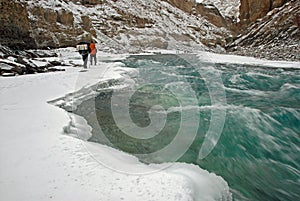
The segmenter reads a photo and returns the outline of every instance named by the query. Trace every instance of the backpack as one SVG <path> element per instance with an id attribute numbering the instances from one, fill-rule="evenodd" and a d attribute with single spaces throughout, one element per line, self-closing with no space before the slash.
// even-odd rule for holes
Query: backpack
<path id="1" fill-rule="evenodd" d="M 88 44 L 78 44 L 80 45 L 76 45 L 76 49 L 79 51 L 86 50 L 88 50 Z"/>

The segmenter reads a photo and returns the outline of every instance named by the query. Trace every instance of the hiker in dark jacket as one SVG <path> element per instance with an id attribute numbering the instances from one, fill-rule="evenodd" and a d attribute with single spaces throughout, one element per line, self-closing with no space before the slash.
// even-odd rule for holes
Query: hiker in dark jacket
<path id="1" fill-rule="evenodd" d="M 80 42 L 76 47 L 79 52 L 82 56 L 82 57 L 84 64 L 84 68 L 87 68 L 88 58 L 88 56 L 91 51 L 90 47 L 90 43 L 86 42 Z"/>

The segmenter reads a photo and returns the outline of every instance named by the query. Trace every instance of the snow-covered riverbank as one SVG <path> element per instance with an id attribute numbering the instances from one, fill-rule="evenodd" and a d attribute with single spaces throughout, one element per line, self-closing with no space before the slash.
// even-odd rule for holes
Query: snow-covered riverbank
<path id="1" fill-rule="evenodd" d="M 96 161 L 86 147 L 93 150 L 93 154 L 98 154 L 115 166 L 125 166 L 131 169 L 150 171 L 162 168 L 158 165 L 146 165 L 139 162 L 136 158 L 108 147 L 84 141 L 67 135 L 63 133 L 63 128 L 69 124 L 70 118 L 66 111 L 46 102 L 62 97 L 83 87 L 89 87 L 104 79 L 117 78 L 121 77 L 109 63 L 100 63 L 96 66 L 92 66 L 87 72 L 79 73 L 80 68 L 67 67 L 65 72 L 48 73 L 5 78 L 0 76 L 0 121 L 1 131 L 0 154 L 0 200 L 28 200 L 32 201 L 53 200 L 69 200 L 88 201 L 101 200 L 106 201 L 111 200 L 115 201 L 120 200 L 136 201 L 141 200 L 206 200 L 218 200 L 231 197 L 228 186 L 222 178 L 208 172 L 193 165 L 176 163 L 166 169 L 149 174 L 140 174 L 136 175 L 116 172 Z M 63 60 L 67 60 L 75 54 L 74 50 L 68 50 L 63 56 Z M 81 61 L 74 59 L 74 63 Z M 83 75 L 87 79 L 82 79 Z"/>

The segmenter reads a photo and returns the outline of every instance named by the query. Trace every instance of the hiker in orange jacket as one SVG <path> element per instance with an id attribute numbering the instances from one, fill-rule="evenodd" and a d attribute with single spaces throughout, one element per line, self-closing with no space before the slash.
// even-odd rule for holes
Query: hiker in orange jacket
<path id="1" fill-rule="evenodd" d="M 97 61 L 96 57 L 97 51 L 97 49 L 94 41 L 93 40 L 90 44 L 90 50 L 91 48 L 90 57 L 90 64 L 92 65 L 94 59 L 94 63 L 96 66 Z"/>

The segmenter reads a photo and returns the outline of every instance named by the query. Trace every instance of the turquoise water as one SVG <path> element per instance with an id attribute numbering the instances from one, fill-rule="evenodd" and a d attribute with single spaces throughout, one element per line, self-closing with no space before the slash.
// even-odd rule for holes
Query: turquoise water
<path id="1" fill-rule="evenodd" d="M 193 107 L 184 115 L 191 115 L 185 123 L 184 132 L 186 136 L 183 141 L 191 138 L 192 142 L 187 151 L 176 160 L 196 164 L 202 168 L 221 176 L 227 181 L 233 194 L 233 200 L 270 201 L 293 201 L 300 200 L 300 70 L 291 70 L 276 68 L 268 68 L 261 66 L 229 64 L 214 64 L 197 60 L 194 55 L 149 55 L 147 56 L 131 56 L 122 61 L 126 67 L 134 68 L 139 71 L 139 76 L 132 78 L 136 84 L 134 89 L 128 88 L 115 92 L 109 89 L 99 89 L 100 93 L 97 97 L 81 104 L 75 112 L 84 116 L 94 128 L 91 141 L 107 144 L 114 147 L 135 155 L 144 154 L 141 160 L 157 162 L 169 161 L 168 157 L 160 156 L 156 158 L 145 159 L 143 157 L 167 146 L 174 140 L 181 126 L 183 114 L 181 102 L 178 97 L 169 86 L 173 83 L 177 91 L 182 92 L 186 108 Z M 157 105 L 162 107 L 154 109 L 152 113 L 161 114 L 165 110 L 169 110 L 165 115 L 166 122 L 158 134 L 148 139 L 138 139 L 132 136 L 125 135 L 121 127 L 127 126 L 117 121 L 112 111 L 112 97 L 116 96 L 120 99 L 127 97 L 129 93 L 133 93 L 128 103 L 130 117 L 136 126 L 143 128 L 151 125 L 151 116 L 149 112 L 152 106 Z M 215 147 L 209 155 L 203 159 L 199 159 L 198 155 L 212 120 L 212 111 L 213 107 L 226 112 L 224 127 Z M 217 85 L 225 90 L 226 101 L 221 104 L 214 105 L 207 79 L 209 75 L 220 75 L 223 86 Z M 126 105 L 121 101 L 116 109 L 120 112 L 119 118 L 126 118 Z M 97 121 L 93 120 L 87 108 L 95 104 Z M 199 111 L 199 122 L 195 126 L 195 110 Z M 194 137 L 188 134 L 196 131 Z M 185 89 L 187 83 L 191 89 Z M 135 131 L 129 124 L 129 130 Z M 198 102 L 193 100 L 194 94 Z M 105 136 L 99 134 L 100 130 Z"/>

